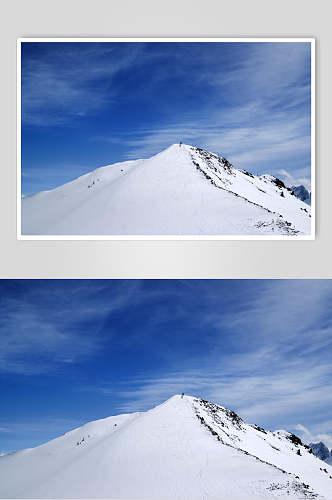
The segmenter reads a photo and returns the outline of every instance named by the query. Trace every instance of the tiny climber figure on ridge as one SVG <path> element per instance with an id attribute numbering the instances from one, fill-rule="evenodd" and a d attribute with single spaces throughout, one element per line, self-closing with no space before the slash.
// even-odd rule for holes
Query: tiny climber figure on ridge
<path id="1" fill-rule="evenodd" d="M 181 141 L 179 144 L 179 147 L 181 147 L 182 143 Z"/>
<path id="2" fill-rule="evenodd" d="M 184 395 L 184 393 L 181 394 L 181 399 L 183 399 Z"/>

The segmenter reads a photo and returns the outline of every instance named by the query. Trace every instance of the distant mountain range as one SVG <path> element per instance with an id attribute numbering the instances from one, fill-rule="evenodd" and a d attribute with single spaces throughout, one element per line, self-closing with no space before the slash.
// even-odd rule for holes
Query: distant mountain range
<path id="1" fill-rule="evenodd" d="M 22 235 L 202 235 L 285 236 L 309 235 L 311 231 L 311 210 L 308 204 L 296 197 L 293 191 L 279 179 L 271 175 L 255 175 L 244 170 L 236 169 L 227 159 L 197 147 L 183 144 L 175 144 L 151 158 L 118 163 L 97 169 L 55 189 L 22 197 Z"/>
<path id="2" fill-rule="evenodd" d="M 89 498 L 167 500 L 193 499 L 198 500 L 249 500 L 277 498 L 298 499 L 332 499 L 332 468 L 315 456 L 309 446 L 305 445 L 297 436 L 284 430 L 268 431 L 259 426 L 245 423 L 234 411 L 208 401 L 195 397 L 175 395 L 163 403 L 148 411 L 114 416 L 88 423 L 36 448 L 28 449 L 0 457 L 0 498 L 36 498 L 80 499 Z"/>
<path id="3" fill-rule="evenodd" d="M 297 198 L 309 205 L 311 205 L 311 192 L 310 192 L 302 185 L 298 186 L 292 186 L 291 188 Z"/>
<path id="4" fill-rule="evenodd" d="M 309 445 L 313 451 L 314 454 L 319 458 L 327 463 L 332 465 L 332 448 L 330 451 L 327 447 L 323 442 L 320 442 L 316 443 L 310 443 Z"/>

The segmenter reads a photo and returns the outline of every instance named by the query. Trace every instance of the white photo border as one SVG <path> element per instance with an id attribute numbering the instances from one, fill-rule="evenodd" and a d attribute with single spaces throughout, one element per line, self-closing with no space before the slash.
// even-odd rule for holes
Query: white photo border
<path id="1" fill-rule="evenodd" d="M 316 103 L 315 84 L 316 72 L 315 51 L 316 39 L 312 37 L 305 38 L 293 37 L 295 38 L 275 37 L 268 38 L 262 37 L 256 38 L 252 37 L 242 38 L 222 37 L 214 38 L 206 37 L 202 38 L 198 37 L 191 38 L 165 37 L 161 38 L 153 37 L 133 37 L 97 38 L 91 37 L 83 38 L 69 38 L 65 37 L 51 38 L 17 38 L 17 166 L 17 215 L 16 219 L 17 229 L 16 235 L 18 240 L 90 240 L 94 241 L 111 240 L 123 241 L 128 240 L 132 241 L 137 240 L 192 240 L 264 240 L 285 240 L 289 241 L 300 240 L 316 240 L 316 189 L 315 176 L 316 166 L 315 162 L 316 156 L 315 146 L 316 132 Z M 263 236 L 249 235 L 22 235 L 21 228 L 21 115 L 21 44 L 31 42 L 95 42 L 172 42 L 198 42 L 203 43 L 216 42 L 225 43 L 238 42 L 245 43 L 252 42 L 311 43 L 311 164 L 311 235 L 295 235 L 291 236 L 283 235 L 267 235 Z"/>

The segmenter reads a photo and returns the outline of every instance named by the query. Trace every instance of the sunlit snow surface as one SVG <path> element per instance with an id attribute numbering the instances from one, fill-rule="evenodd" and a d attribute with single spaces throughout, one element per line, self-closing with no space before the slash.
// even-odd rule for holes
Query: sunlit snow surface
<path id="1" fill-rule="evenodd" d="M 284 431 L 268 432 L 258 427 L 245 424 L 233 411 L 193 397 L 176 395 L 150 411 L 116 416 L 89 423 L 39 447 L 0 457 L 0 498 L 50 498 L 171 499 L 244 499 L 251 500 L 267 498 L 332 498 L 332 468 L 313 455 L 308 447 L 298 443 L 296 437 Z"/>
<path id="2" fill-rule="evenodd" d="M 296 197 L 274 177 L 269 175 L 258 176 L 236 169 L 225 159 L 201 149 L 186 145 L 175 144 L 149 159 L 123 162 L 100 168 L 58 188 L 22 198 L 22 235 L 254 235 L 258 236 L 271 235 L 310 235 L 311 220 L 310 207 Z"/>

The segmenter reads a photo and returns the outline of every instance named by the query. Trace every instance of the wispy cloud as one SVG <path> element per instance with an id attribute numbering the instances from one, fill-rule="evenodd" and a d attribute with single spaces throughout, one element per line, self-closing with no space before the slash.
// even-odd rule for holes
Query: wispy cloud
<path id="1" fill-rule="evenodd" d="M 332 449 L 332 434 L 331 430 L 332 426 L 332 420 L 324 423 L 320 422 L 319 426 L 315 426 L 309 430 L 308 428 L 298 423 L 295 427 L 304 442 L 308 444 L 311 443 L 323 442 L 328 448 Z M 325 433 L 323 429 L 328 427 L 329 433 Z"/>
<path id="2" fill-rule="evenodd" d="M 8 383 L 37 384 L 37 389 L 43 391 L 45 386 L 41 379 L 30 375 L 46 374 L 53 389 L 64 401 L 60 414 L 69 415 L 75 420 L 77 402 L 85 409 L 86 421 L 112 414 L 149 409 L 176 393 L 182 392 L 211 400 L 233 409 L 248 421 L 271 429 L 282 428 L 302 433 L 327 442 L 332 433 L 332 393 L 328 390 L 332 381 L 331 355 L 332 341 L 332 320 L 330 310 L 332 298 L 332 280 L 97 280 L 42 280 L 33 282 L 22 280 L 1 283 L 4 291 L 0 298 L 0 369 Z M 7 416 L 0 419 L 0 431 L 6 439 L 21 432 Z M 63 387 L 63 374 L 72 376 L 68 389 Z M 12 404 L 11 388 L 7 395 L 8 404 Z M 87 399 L 93 410 L 86 408 Z"/>
<path id="3" fill-rule="evenodd" d="M 0 371 L 14 373 L 30 375 L 49 372 L 62 365 L 76 363 L 92 356 L 96 356 L 103 346 L 105 341 L 109 342 L 112 335 L 112 331 L 107 332 L 107 339 L 102 333 L 104 322 L 113 312 L 123 308 L 139 285 L 139 282 L 131 281 L 114 284 L 113 289 L 102 282 L 67 281 L 52 282 L 44 281 L 39 281 L 39 286 L 32 287 L 26 286 L 21 282 L 19 286 L 13 285 L 12 293 L 0 298 Z"/>
<path id="4" fill-rule="evenodd" d="M 244 168 L 255 173 L 270 173 L 281 174 L 287 177 L 284 169 L 280 171 L 280 165 L 288 165 L 292 160 L 296 162 L 307 151 L 310 146 L 309 136 L 304 132 L 305 126 L 302 118 L 295 119 L 290 124 L 287 115 L 282 115 L 280 119 L 271 124 L 262 123 L 236 127 L 227 125 L 227 120 L 219 125 L 210 125 L 203 122 L 201 117 L 188 122 L 175 125 L 169 125 L 164 128 L 143 132 L 140 140 L 123 137 L 123 143 L 127 144 L 128 148 L 127 159 L 135 159 L 150 156 L 169 146 L 169 144 L 176 143 L 180 141 L 200 146 L 227 157 L 237 168 Z M 301 180 L 308 186 L 310 179 L 310 168 L 304 169 L 307 176 Z"/>
<path id="5" fill-rule="evenodd" d="M 310 191 L 311 189 L 311 185 L 310 178 L 307 177 L 308 172 L 310 171 L 310 167 L 306 168 L 300 169 L 293 170 L 295 171 L 289 172 L 288 170 L 282 169 L 279 172 L 280 176 L 285 180 L 286 185 L 290 186 L 297 186 L 302 185 Z"/>
<path id="6" fill-rule="evenodd" d="M 304 75 L 310 64 L 310 55 L 306 44 L 280 44 L 264 43 L 251 45 L 246 52 L 247 57 L 241 58 L 235 68 L 226 70 L 223 66 L 218 66 L 216 59 L 213 64 L 203 66 L 198 76 L 192 76 L 203 81 L 210 90 L 210 100 L 204 107 L 194 106 L 184 114 L 175 114 L 163 124 L 156 124 L 150 129 L 138 128 L 138 136 L 136 130 L 133 138 L 123 136 L 123 142 L 128 148 L 127 159 L 133 159 L 150 156 L 171 144 L 180 141 L 198 145 L 224 155 L 239 168 L 243 168 L 259 173 L 267 172 L 277 174 L 283 171 L 301 168 L 307 173 L 302 180 L 308 187 L 310 180 L 310 168 L 306 167 L 310 160 L 310 85 Z M 227 102 L 223 102 L 223 96 L 227 96 Z"/>
<path id="7" fill-rule="evenodd" d="M 183 392 L 208 399 L 235 410 L 247 421 L 264 425 L 272 429 L 278 425 L 290 430 L 296 429 L 296 421 L 299 414 L 304 414 L 306 421 L 310 421 L 317 412 L 327 411 L 331 407 L 332 399 L 326 393 L 326 386 L 330 385 L 331 375 L 330 366 L 326 364 L 321 367 L 315 367 L 313 363 L 298 363 L 298 366 L 287 369 L 283 367 L 279 374 L 274 370 L 267 374 L 256 375 L 256 369 L 248 370 L 247 374 L 224 376 L 221 363 L 212 365 L 210 374 L 205 370 L 184 370 L 168 373 L 160 378 L 151 376 L 145 380 L 137 380 L 137 386 L 132 390 L 121 390 L 121 386 L 116 386 L 111 389 L 99 388 L 104 394 L 115 394 L 124 400 L 118 405 L 118 410 L 123 412 L 144 411 L 163 401 L 172 395 Z"/>
<path id="8" fill-rule="evenodd" d="M 148 157 L 179 141 L 203 147 L 226 157 L 237 167 L 257 173 L 269 173 L 280 176 L 288 182 L 294 181 L 309 186 L 310 178 L 310 45 L 305 43 L 139 43 L 68 43 L 23 45 L 22 82 L 22 104 L 23 132 L 36 146 L 37 153 L 32 155 L 29 147 L 23 155 L 23 172 L 31 171 L 30 177 L 23 177 L 23 186 L 30 185 L 25 191 L 35 192 L 34 184 L 43 189 L 65 182 L 86 171 L 86 158 L 90 157 L 94 167 L 99 166 L 102 158 L 107 158 L 105 165 L 115 161 Z M 50 178 L 46 186 L 31 176 L 38 163 L 41 178 L 59 159 L 58 181 Z M 60 128 L 71 126 L 70 137 L 59 136 L 51 137 L 46 133 L 49 126 Z M 46 137 L 51 152 L 41 157 L 39 147 Z M 69 152 L 75 166 L 82 158 L 81 168 L 70 168 Z M 64 172 L 60 163 L 69 165 L 68 171 Z M 84 140 L 85 146 L 79 153 L 79 146 Z M 98 147 L 94 153 L 94 141 L 98 141 Z"/>
<path id="9" fill-rule="evenodd" d="M 332 299 L 332 286 L 330 281 L 308 280 L 279 280 L 265 283 L 258 289 L 252 284 L 252 295 L 248 287 L 246 296 L 239 299 L 239 308 L 228 315 L 217 310 L 221 300 L 210 295 L 210 311 L 207 315 L 202 308 L 195 317 L 195 321 L 203 325 L 208 345 L 200 357 L 188 355 L 185 363 L 176 359 L 168 368 L 128 382 L 123 381 L 110 387 L 106 384 L 96 389 L 106 394 L 115 392 L 124 401 L 118 406 L 121 411 L 145 410 L 174 394 L 183 392 L 208 398 L 235 409 L 246 419 L 272 427 L 276 425 L 294 429 L 298 415 L 305 415 L 302 421 L 304 425 L 323 414 L 328 415 L 331 409 L 332 397 L 326 390 L 332 379 L 330 360 L 332 337 L 332 328 L 328 305 Z"/>
<path id="10" fill-rule="evenodd" d="M 120 44 L 117 48 L 112 44 L 79 43 L 75 44 L 70 43 L 48 44 L 39 43 L 39 50 L 34 57 L 24 58 L 24 43 L 23 42 L 22 75 L 22 121 L 28 124 L 43 126 L 63 125 L 72 122 L 73 118 L 79 118 L 95 112 L 105 106 L 110 106 L 117 95 L 113 82 L 114 78 L 122 71 L 134 65 L 142 48 L 142 44 L 131 44 L 130 48 L 124 44 Z"/>
<path id="11" fill-rule="evenodd" d="M 224 87 L 232 86 L 234 94 L 241 88 L 241 97 L 253 99 L 258 98 L 266 103 L 269 108 L 280 105 L 289 107 L 302 102 L 307 102 L 310 97 L 308 90 L 308 80 L 303 80 L 304 73 L 310 69 L 310 52 L 308 43 L 278 43 L 268 42 L 249 45 L 247 57 L 244 57 L 238 66 L 226 72 L 221 69 L 215 72 L 214 84 Z"/>

